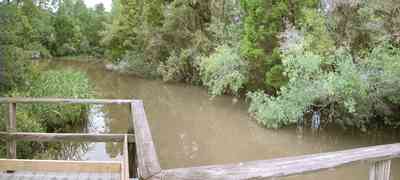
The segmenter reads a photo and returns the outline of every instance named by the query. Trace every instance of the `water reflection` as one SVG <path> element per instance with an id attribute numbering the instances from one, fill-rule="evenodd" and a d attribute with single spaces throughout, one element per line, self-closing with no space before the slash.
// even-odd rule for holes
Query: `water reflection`
<path id="1" fill-rule="evenodd" d="M 113 105 L 92 105 L 89 115 L 88 133 L 101 133 L 105 134 L 110 133 L 116 133 L 111 130 L 112 129 L 111 122 L 115 119 L 111 118 L 114 111 L 109 111 L 111 110 Z M 104 161 L 111 160 L 121 160 L 121 155 L 122 143 L 111 142 L 109 143 L 89 143 L 89 150 L 84 154 L 84 158 L 88 160 L 100 160 Z"/>
<path id="2" fill-rule="evenodd" d="M 42 153 L 35 158 L 40 159 L 48 159 L 71 160 L 96 160 L 101 161 L 116 160 L 120 160 L 122 156 L 121 155 L 122 143 L 113 142 L 107 143 L 92 143 L 88 142 L 82 143 L 66 143 L 47 143 L 45 150 L 47 152 Z M 82 133 L 101 134 L 114 132 L 110 129 L 114 126 L 111 125 L 114 120 L 116 116 L 110 117 L 117 112 L 121 113 L 116 109 L 111 108 L 111 106 L 99 105 L 90 105 L 89 111 L 84 119 L 87 119 L 85 126 L 79 130 L 74 131 L 78 133 Z"/>
<path id="3" fill-rule="evenodd" d="M 47 143 L 47 145 L 46 152 L 41 153 L 37 155 L 38 156 L 33 159 L 38 159 L 67 160 L 84 160 L 83 155 L 89 150 L 89 146 L 85 143 Z"/>

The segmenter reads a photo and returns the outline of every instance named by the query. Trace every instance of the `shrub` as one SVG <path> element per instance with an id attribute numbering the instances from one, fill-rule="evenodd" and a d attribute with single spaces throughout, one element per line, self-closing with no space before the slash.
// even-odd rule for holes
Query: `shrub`
<path id="1" fill-rule="evenodd" d="M 12 46 L 7 46 L 2 49 L 2 60 L 1 64 L 2 68 L 1 77 L 1 81 L 0 91 L 5 92 L 13 88 L 26 86 L 34 74 L 34 70 L 32 65 L 32 61 L 26 58 L 30 58 L 28 54 L 23 49 Z"/>
<path id="2" fill-rule="evenodd" d="M 352 126 L 364 130 L 373 125 L 387 125 L 396 126 L 400 125 L 395 108 L 392 108 L 399 105 L 400 73 L 398 73 L 400 53 L 400 49 L 388 45 L 384 45 L 373 49 L 371 53 L 359 63 L 355 63 L 348 50 L 338 49 L 333 56 L 325 57 L 308 52 L 297 51 L 296 53 L 286 56 L 283 61 L 289 78 L 289 84 L 281 88 L 277 97 L 272 97 L 260 92 L 249 93 L 248 96 L 251 100 L 249 111 L 255 116 L 258 121 L 268 127 L 277 128 L 294 123 L 306 113 L 312 111 L 320 111 L 324 117 L 329 117 L 336 122 L 344 126 Z M 323 68 L 323 63 L 332 62 L 328 64 L 334 68 L 327 70 Z"/>
<path id="3" fill-rule="evenodd" d="M 146 62 L 146 61 L 142 52 L 136 51 L 127 51 L 123 57 L 120 63 L 121 64 L 126 63 L 128 67 L 120 67 L 124 69 L 125 69 L 129 72 L 141 77 L 156 77 L 157 75 L 157 65 L 156 65 L 151 62 Z"/>
<path id="4" fill-rule="evenodd" d="M 92 52 L 91 45 L 90 47 L 90 42 L 85 38 L 81 39 L 81 40 L 79 44 L 79 50 L 78 50 L 80 54 L 88 54 Z"/>
<path id="5" fill-rule="evenodd" d="M 286 84 L 288 80 L 284 73 L 285 69 L 281 61 L 281 55 L 278 49 L 276 48 L 271 55 L 267 56 L 265 63 L 266 65 L 266 70 L 264 83 L 266 87 L 271 88 L 271 87 L 275 90 L 279 90 L 279 88 Z"/>
<path id="6" fill-rule="evenodd" d="M 186 71 L 187 66 L 190 60 L 191 56 L 190 50 L 184 50 L 179 53 L 175 51 L 173 51 L 166 61 L 161 63 L 158 68 L 158 72 L 162 77 L 165 82 L 172 81 L 182 81 L 185 79 Z"/>
<path id="7" fill-rule="evenodd" d="M 200 70 L 203 83 L 210 89 L 210 95 L 215 96 L 220 95 L 228 91 L 236 93 L 247 83 L 248 79 L 248 65 L 246 61 L 243 61 L 239 54 L 237 49 L 224 45 L 217 47 L 216 51 L 208 57 L 203 57 L 200 66 Z"/>
<path id="8" fill-rule="evenodd" d="M 30 52 L 29 58 L 33 58 L 34 57 L 37 52 L 38 54 L 40 59 L 41 58 L 50 58 L 52 57 L 50 51 L 45 47 L 39 43 L 33 43 L 27 46 L 29 47 L 25 48 Z"/>
<path id="9" fill-rule="evenodd" d="M 284 67 L 281 65 L 274 65 L 270 70 L 266 72 L 265 83 L 266 85 L 275 88 L 273 89 L 278 89 L 287 83 L 288 80 L 287 79 L 283 74 L 284 74 Z"/>
<path id="10" fill-rule="evenodd" d="M 63 56 L 76 55 L 78 51 L 76 49 L 72 44 L 66 43 L 64 44 L 57 49 L 57 55 L 59 56 Z"/>

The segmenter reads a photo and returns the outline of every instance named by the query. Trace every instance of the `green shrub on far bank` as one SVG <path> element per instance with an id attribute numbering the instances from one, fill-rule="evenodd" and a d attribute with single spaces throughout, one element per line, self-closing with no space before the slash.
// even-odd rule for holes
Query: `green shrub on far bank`
<path id="1" fill-rule="evenodd" d="M 157 64 L 155 64 L 151 62 L 147 62 L 144 57 L 143 53 L 136 51 L 127 51 L 119 64 L 120 65 L 122 70 L 125 70 L 130 72 L 131 73 L 141 77 L 148 77 L 150 78 L 158 76 L 157 71 Z"/>
<path id="2" fill-rule="evenodd" d="M 291 124 L 296 123 L 298 119 L 302 119 L 307 113 L 315 111 L 321 112 L 322 117 L 321 122 L 334 122 L 343 126 L 354 127 L 365 130 L 371 127 L 383 126 L 400 127 L 397 108 L 400 104 L 399 98 L 400 82 L 400 75 L 399 71 L 400 65 L 400 49 L 385 43 L 375 48 L 358 63 L 354 63 L 354 60 L 347 50 L 338 49 L 334 55 L 327 57 L 316 55 L 308 51 L 296 51 L 292 54 L 286 55 L 284 59 L 284 64 L 289 78 L 289 82 L 286 86 L 282 87 L 277 97 L 269 96 L 261 92 L 249 93 L 248 96 L 251 100 L 250 111 L 258 121 L 268 127 L 277 128 Z M 328 63 L 333 70 L 323 69 Z"/>
<path id="3" fill-rule="evenodd" d="M 174 51 L 173 50 L 170 56 L 169 56 L 165 62 L 160 63 L 159 67 L 158 68 L 158 72 L 162 77 L 165 82 L 174 81 L 176 81 L 193 82 L 197 80 L 194 72 L 197 72 L 197 58 L 194 54 L 196 53 L 191 49 L 183 49 L 178 52 Z"/>
<path id="4" fill-rule="evenodd" d="M 234 93 L 238 93 L 239 89 L 243 87 L 247 83 L 248 79 L 248 65 L 246 61 L 242 60 L 236 49 L 225 45 L 222 45 L 217 48 L 215 53 L 211 54 L 211 56 L 202 58 L 202 61 L 200 65 L 202 81 L 210 90 L 210 94 L 213 96 L 223 95 L 226 91 Z"/>

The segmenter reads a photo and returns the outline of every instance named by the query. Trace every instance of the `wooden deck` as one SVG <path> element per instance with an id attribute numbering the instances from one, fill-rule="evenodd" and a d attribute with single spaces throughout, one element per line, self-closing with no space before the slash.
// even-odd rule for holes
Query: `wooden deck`
<path id="1" fill-rule="evenodd" d="M 124 169 L 125 167 L 123 163 L 119 161 L 78 161 L 44 160 L 30 160 L 8 159 L 0 159 L 0 180 L 70 180 L 127 180 Z"/>
<path id="2" fill-rule="evenodd" d="M 136 161 L 136 152 L 129 147 L 135 147 L 135 137 L 133 134 L 133 117 L 126 117 L 131 129 L 127 132 L 123 134 L 93 134 L 71 133 L 43 133 L 17 132 L 16 121 L 17 104 L 34 103 L 49 103 L 72 104 L 120 104 L 132 106 L 133 100 L 95 99 L 71 99 L 37 98 L 0 98 L 0 103 L 8 104 L 6 123 L 6 132 L 0 132 L 0 138 L 7 141 L 7 153 L 8 159 L 0 159 L 0 180 L 79 180 L 128 180 L 136 175 L 136 169 L 134 165 Z M 123 142 L 122 160 L 118 161 L 76 161 L 54 160 L 27 160 L 17 159 L 16 141 L 54 142 L 68 141 L 87 142 Z"/>
<path id="3" fill-rule="evenodd" d="M 96 100 L 86 99 L 53 99 L 49 98 L 43 99 L 21 98 L 0 98 L 0 103 L 8 103 L 8 118 L 6 118 L 7 132 L 0 132 L 0 138 L 8 140 L 7 149 L 9 159 L 0 159 L 0 180 L 101 180 L 128 180 L 133 177 L 143 180 L 224 180 L 278 179 L 282 177 L 316 172 L 361 162 L 370 164 L 369 173 L 369 180 L 382 180 L 399 179 L 399 177 L 391 177 L 391 160 L 400 157 L 400 143 L 368 147 L 339 151 L 268 160 L 262 160 L 230 164 L 172 169 L 162 169 L 159 162 L 144 108 L 143 102 L 139 100 L 116 100 L 100 99 Z M 90 134 L 73 134 L 29 133 L 16 131 L 16 111 L 17 103 L 43 103 L 86 104 L 126 104 L 130 106 L 129 127 L 127 134 L 110 134 L 106 135 Z M 105 142 L 112 141 L 123 142 L 123 160 L 111 162 L 75 161 L 33 160 L 16 160 L 16 141 L 84 141 Z M 5 173 L 5 171 L 16 171 L 13 173 Z"/>
<path id="4" fill-rule="evenodd" d="M 94 173 L 76 172 L 78 173 L 70 172 L 38 172 L 22 171 L 18 171 L 13 173 L 0 172 L 0 180 L 119 180 L 121 179 L 120 174 L 121 173 Z"/>

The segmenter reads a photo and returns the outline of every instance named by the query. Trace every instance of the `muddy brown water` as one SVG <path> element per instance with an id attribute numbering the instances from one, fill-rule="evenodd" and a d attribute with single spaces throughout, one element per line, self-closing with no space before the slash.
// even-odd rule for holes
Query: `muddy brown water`
<path id="1" fill-rule="evenodd" d="M 300 130 L 296 128 L 288 128 L 277 130 L 263 128 L 250 118 L 247 112 L 247 103 L 230 96 L 221 96 L 211 100 L 204 88 L 183 84 L 167 84 L 157 80 L 148 80 L 125 74 L 107 71 L 102 63 L 54 60 L 49 63 L 44 63 L 48 69 L 64 69 L 68 68 L 87 73 L 97 93 L 98 98 L 111 98 L 124 99 L 135 98 L 143 100 L 161 165 L 165 169 L 206 165 L 233 163 L 256 160 L 260 160 L 314 153 L 334 151 L 380 144 L 393 143 L 399 141 L 400 137 L 396 131 L 390 130 L 385 130 L 363 133 L 356 131 L 344 130 L 340 128 L 328 128 L 318 133 L 314 133 L 308 129 Z M 89 114 L 90 126 L 89 131 L 100 132 L 125 133 L 128 127 L 128 108 L 120 105 L 112 106 L 93 106 Z M 304 180 L 364 180 L 368 178 L 368 163 L 327 170 L 322 172 L 290 177 L 283 179 Z M 82 153 L 82 158 L 92 160 L 120 159 L 120 144 L 110 143 L 96 143 L 90 145 L 87 151 Z M 396 160 L 392 166 L 392 180 L 400 179 L 400 163 Z"/>

